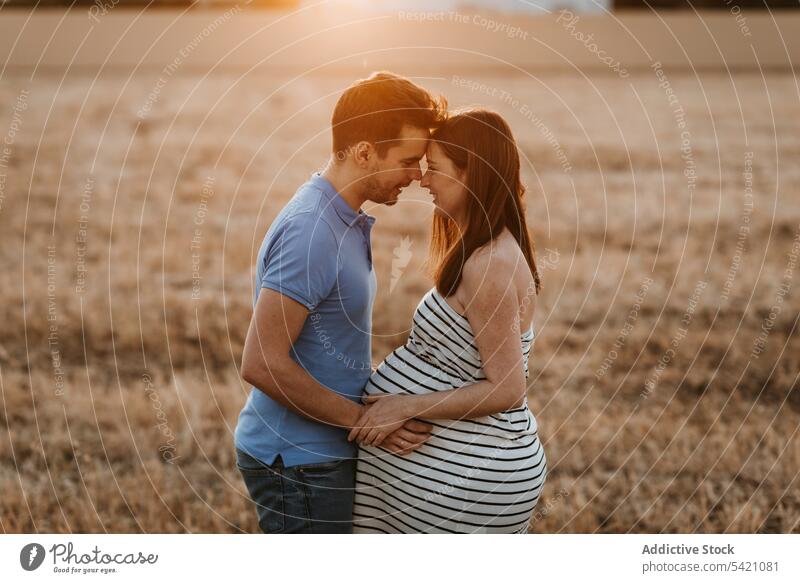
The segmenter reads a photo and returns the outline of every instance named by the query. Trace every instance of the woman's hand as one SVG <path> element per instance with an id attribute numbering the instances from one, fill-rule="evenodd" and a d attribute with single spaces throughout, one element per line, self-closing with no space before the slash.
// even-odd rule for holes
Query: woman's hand
<path id="1" fill-rule="evenodd" d="M 409 396 L 399 395 L 376 396 L 365 396 L 363 400 L 367 407 L 348 435 L 348 441 L 356 440 L 360 444 L 376 447 L 381 445 L 385 438 L 403 426 L 413 416 L 410 410 Z"/>

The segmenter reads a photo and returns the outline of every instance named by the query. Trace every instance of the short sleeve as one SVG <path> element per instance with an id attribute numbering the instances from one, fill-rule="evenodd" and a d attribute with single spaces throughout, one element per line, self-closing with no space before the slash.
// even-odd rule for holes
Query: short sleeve
<path id="1" fill-rule="evenodd" d="M 338 246 L 334 235 L 329 225 L 317 215 L 310 213 L 300 213 L 285 220 L 278 230 L 264 257 L 264 269 L 260 287 L 274 290 L 301 303 L 310 311 L 315 309 L 331 292 L 336 282 L 338 274 Z"/>

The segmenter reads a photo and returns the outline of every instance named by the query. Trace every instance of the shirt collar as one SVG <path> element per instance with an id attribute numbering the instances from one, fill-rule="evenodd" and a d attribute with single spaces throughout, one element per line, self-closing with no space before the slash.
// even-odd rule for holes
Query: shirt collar
<path id="1" fill-rule="evenodd" d="M 369 229 L 374 223 L 376 218 L 366 213 L 361 209 L 357 212 L 346 202 L 331 183 L 318 172 L 311 176 L 311 183 L 324 193 L 337 214 L 348 227 L 352 227 L 358 225 L 365 229 Z"/>

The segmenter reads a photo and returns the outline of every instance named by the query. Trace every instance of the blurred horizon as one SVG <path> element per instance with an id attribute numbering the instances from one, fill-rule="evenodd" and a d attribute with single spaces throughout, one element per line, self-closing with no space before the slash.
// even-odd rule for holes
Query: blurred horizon
<path id="1" fill-rule="evenodd" d="M 729 11 L 733 10 L 800 9 L 800 4 L 795 0 L 737 0 L 729 3 L 716 0 L 609 0 L 386 0 L 378 3 L 366 0 L 145 0 L 3 0 L 0 8 L 46 8 L 61 7 L 65 8 L 94 5 L 106 8 L 151 8 L 155 9 L 193 6 L 199 9 L 232 6 L 247 6 L 252 8 L 285 10 L 322 6 L 340 5 L 343 9 L 385 14 L 405 10 L 432 12 L 446 10 L 487 10 L 498 13 L 516 14 L 548 14 L 563 9 L 584 13 L 595 13 L 599 14 L 621 10 L 710 10 Z"/>
<path id="2" fill-rule="evenodd" d="M 510 13 L 515 12 L 547 14 L 565 8 L 572 10 L 587 12 L 603 12 L 612 8 L 612 0 L 388 0 L 378 3 L 367 0 L 333 0 L 333 3 L 341 4 L 351 8 L 378 13 L 396 12 L 402 10 L 413 10 L 431 12 L 446 10 L 463 10 L 486 9 L 496 12 Z M 305 6 L 320 4 L 320 0 L 301 0 L 299 4 Z"/>
<path id="3" fill-rule="evenodd" d="M 22 0 L 5 0 L 0 7 L 61 7 L 98 5 L 110 8 L 166 8 L 184 6 L 192 6 L 196 8 L 235 6 L 244 6 L 267 9 L 295 9 L 319 6 L 340 6 L 344 9 L 378 13 L 386 13 L 408 10 L 432 12 L 444 10 L 489 10 L 493 12 L 545 14 L 565 8 L 576 11 L 601 13 L 613 9 L 613 0 L 405 0 L 387 0 L 377 3 L 366 0 L 195 0 Z"/>

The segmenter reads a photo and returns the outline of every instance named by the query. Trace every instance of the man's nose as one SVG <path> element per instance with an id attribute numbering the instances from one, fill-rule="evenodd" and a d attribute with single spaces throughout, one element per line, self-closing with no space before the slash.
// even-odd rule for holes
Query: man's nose
<path id="1" fill-rule="evenodd" d="M 417 166 L 413 171 L 413 180 L 421 181 L 422 179 L 422 174 L 421 170 L 419 166 Z"/>

